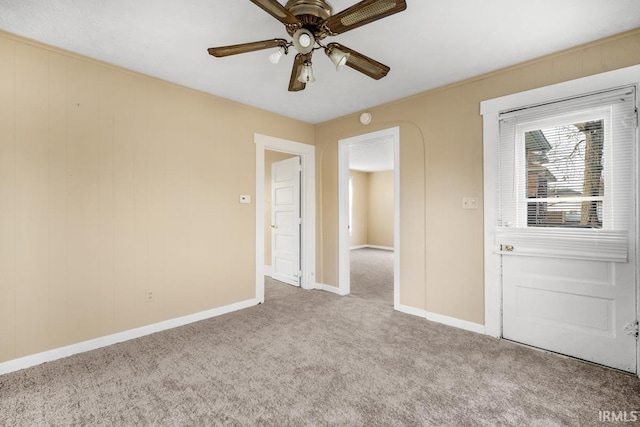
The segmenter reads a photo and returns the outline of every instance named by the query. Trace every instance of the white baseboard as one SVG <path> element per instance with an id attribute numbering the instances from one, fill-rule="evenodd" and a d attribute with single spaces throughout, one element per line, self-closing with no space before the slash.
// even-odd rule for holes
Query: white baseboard
<path id="1" fill-rule="evenodd" d="M 405 305 L 400 304 L 395 306 L 394 309 L 403 313 L 412 315 L 423 318 L 426 318 L 427 314 L 428 313 L 424 310 Z"/>
<path id="2" fill-rule="evenodd" d="M 378 249 L 390 251 L 394 251 L 394 248 L 392 247 L 383 246 L 373 245 L 365 244 L 367 245 L 361 245 L 350 247 L 350 250 L 362 249 L 365 248 Z"/>
<path id="3" fill-rule="evenodd" d="M 342 293 L 340 289 L 337 287 L 330 285 L 322 284 L 317 282 L 316 287 L 316 288 L 342 296 L 344 296 L 347 294 Z"/>
<path id="4" fill-rule="evenodd" d="M 383 246 L 375 245 L 367 245 L 368 248 L 384 250 L 390 251 L 394 251 L 394 248 L 392 247 Z"/>
<path id="5" fill-rule="evenodd" d="M 263 270 L 263 274 L 270 277 L 272 274 L 272 266 L 270 265 L 264 265 Z"/>
<path id="6" fill-rule="evenodd" d="M 472 332 L 485 335 L 485 326 L 480 324 L 459 319 L 434 313 L 427 312 L 426 318 L 427 320 L 462 329 Z"/>
<path id="7" fill-rule="evenodd" d="M 424 310 L 404 305 L 399 305 L 394 308 L 398 311 L 408 314 L 424 318 L 427 320 L 462 329 L 472 332 L 485 335 L 485 326 L 480 324 L 475 323 L 455 318 L 434 313 Z"/>
<path id="8" fill-rule="evenodd" d="M 0 363 L 0 375 L 20 370 L 44 363 L 53 361 L 76 354 L 93 350 L 144 336 L 207 319 L 254 306 L 260 304 L 256 298 L 184 316 L 133 329 L 62 347 Z"/>

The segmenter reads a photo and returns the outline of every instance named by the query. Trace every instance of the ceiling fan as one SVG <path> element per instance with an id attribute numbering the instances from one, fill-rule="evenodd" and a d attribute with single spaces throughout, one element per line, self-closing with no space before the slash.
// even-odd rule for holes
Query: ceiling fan
<path id="1" fill-rule="evenodd" d="M 289 91 L 300 91 L 305 89 L 306 83 L 315 81 L 311 59 L 315 50 L 322 49 L 338 69 L 346 65 L 376 80 L 386 76 L 391 68 L 349 48 L 337 43 L 322 44 L 322 40 L 329 36 L 335 36 L 406 9 L 406 0 L 364 0 L 334 15 L 331 6 L 325 0 L 288 0 L 285 6 L 274 0 L 250 0 L 285 25 L 287 32 L 293 38 L 291 42 L 281 38 L 227 46 L 209 48 L 208 53 L 216 57 L 221 57 L 273 48 L 279 49 L 270 56 L 271 62 L 277 63 L 281 56 L 287 54 L 292 46 L 297 50 L 289 85 Z"/>

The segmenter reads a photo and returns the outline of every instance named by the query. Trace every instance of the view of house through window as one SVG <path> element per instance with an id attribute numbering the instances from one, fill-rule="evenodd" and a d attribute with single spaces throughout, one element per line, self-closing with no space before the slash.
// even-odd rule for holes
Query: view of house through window
<path id="1" fill-rule="evenodd" d="M 534 227 L 565 227 L 602 228 L 603 220 L 603 205 L 605 193 L 604 159 L 605 129 L 604 118 L 586 121 L 566 123 L 528 131 L 524 133 L 527 178 L 526 182 L 527 226 Z"/>

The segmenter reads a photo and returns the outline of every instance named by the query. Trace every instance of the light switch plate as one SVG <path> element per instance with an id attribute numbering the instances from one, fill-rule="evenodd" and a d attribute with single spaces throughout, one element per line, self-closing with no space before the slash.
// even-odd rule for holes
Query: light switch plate
<path id="1" fill-rule="evenodd" d="M 247 204 L 251 203 L 251 196 L 249 195 L 240 195 L 240 199 L 239 200 L 241 204 Z"/>
<path id="2" fill-rule="evenodd" d="M 462 198 L 462 209 L 470 210 L 473 209 L 478 209 L 478 198 L 473 196 L 466 196 Z"/>

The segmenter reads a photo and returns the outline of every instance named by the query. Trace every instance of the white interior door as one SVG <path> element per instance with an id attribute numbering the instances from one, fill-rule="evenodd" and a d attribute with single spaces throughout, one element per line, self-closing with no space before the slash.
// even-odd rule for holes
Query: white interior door
<path id="1" fill-rule="evenodd" d="M 513 206 L 502 214 L 503 227 L 498 233 L 502 256 L 503 332 L 504 338 L 630 372 L 636 372 L 637 333 L 636 292 L 636 188 L 632 146 L 627 150 L 622 142 L 624 136 L 634 131 L 623 120 L 618 134 L 611 135 L 617 123 L 611 107 L 533 121 L 514 126 L 513 150 L 503 152 L 508 167 L 513 165 L 513 177 L 507 173 L 501 182 L 503 206 Z"/>
<path id="2" fill-rule="evenodd" d="M 301 215 L 300 206 L 300 192 L 301 176 L 300 157 L 295 157 L 277 162 L 272 164 L 271 186 L 272 196 L 271 226 L 272 248 L 272 278 L 292 285 L 299 286 L 301 277 L 300 264 L 301 255 L 300 246 Z"/>

